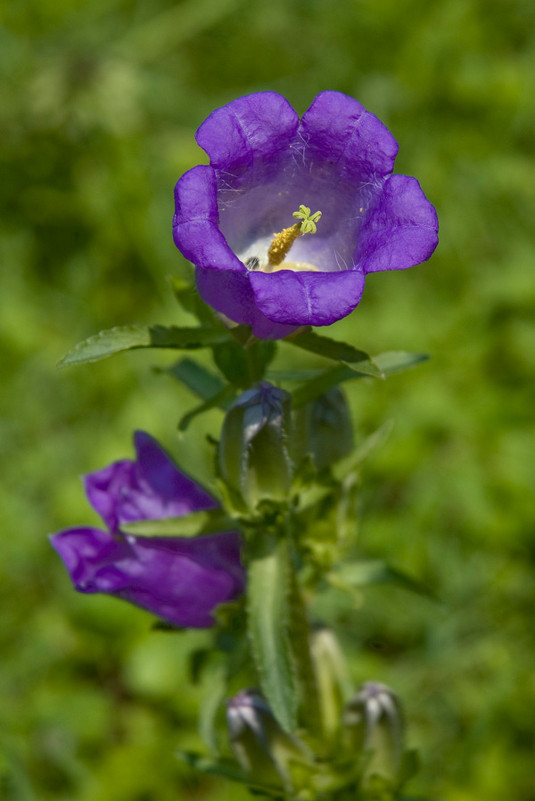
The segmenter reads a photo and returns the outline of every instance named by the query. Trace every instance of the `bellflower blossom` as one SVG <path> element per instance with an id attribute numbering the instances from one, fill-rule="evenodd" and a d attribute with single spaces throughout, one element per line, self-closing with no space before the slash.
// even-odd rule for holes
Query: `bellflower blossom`
<path id="1" fill-rule="evenodd" d="M 367 272 L 409 268 L 428 259 L 437 245 L 438 216 L 415 178 L 392 174 L 399 145 L 381 121 L 352 98 L 335 91 L 320 92 L 301 120 L 285 98 L 273 92 L 262 92 L 239 98 L 214 111 L 199 128 L 195 138 L 210 158 L 210 164 L 196 166 L 181 177 L 175 189 L 174 241 L 185 257 L 195 264 L 197 287 L 204 301 L 237 323 L 249 324 L 258 338 L 282 338 L 301 325 L 328 325 L 348 315 L 360 302 Z M 291 240 L 274 259 L 273 252 L 291 229 Z M 304 221 L 299 228 L 294 218 Z"/>
<path id="2" fill-rule="evenodd" d="M 136 432 L 134 440 L 137 454 L 137 460 L 122 460 L 84 477 L 85 490 L 90 503 L 103 519 L 107 529 L 85 527 L 69 529 L 51 536 L 51 543 L 64 562 L 76 589 L 85 593 L 106 593 L 133 603 L 180 627 L 204 628 L 214 624 L 212 613 L 219 604 L 237 598 L 244 591 L 245 577 L 240 561 L 240 540 L 238 532 L 227 532 L 194 538 L 135 536 L 121 532 L 121 526 L 132 522 L 182 516 L 193 512 L 217 507 L 217 502 L 201 487 L 179 470 L 170 458 L 154 439 L 144 432 Z"/>

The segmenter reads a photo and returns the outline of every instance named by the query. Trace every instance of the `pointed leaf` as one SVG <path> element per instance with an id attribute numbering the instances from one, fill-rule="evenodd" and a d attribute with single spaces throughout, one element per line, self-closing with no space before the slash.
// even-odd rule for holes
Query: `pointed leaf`
<path id="1" fill-rule="evenodd" d="M 168 368 L 156 368 L 157 372 L 165 373 L 171 376 L 185 385 L 192 392 L 202 399 L 207 400 L 211 398 L 225 388 L 224 382 L 217 376 L 198 363 L 186 357 L 180 360 Z"/>
<path id="2" fill-rule="evenodd" d="M 119 352 L 132 349 L 145 348 L 169 348 L 192 349 L 206 347 L 225 340 L 227 336 L 226 332 L 219 328 L 204 326 L 190 328 L 168 327 L 158 325 L 150 326 L 135 325 L 131 326 L 120 326 L 100 332 L 77 345 L 57 363 L 61 367 L 74 364 L 93 362 L 109 357 Z"/>
<path id="3" fill-rule="evenodd" d="M 245 347 L 237 341 L 232 339 L 224 343 L 220 343 L 213 347 L 213 354 L 215 363 L 229 382 L 241 388 L 245 388 L 263 379 L 267 367 L 274 357 L 277 349 L 275 342 L 268 340 L 255 340 Z"/>
<path id="4" fill-rule="evenodd" d="M 292 382 L 308 381 L 314 378 L 316 378 L 325 371 L 321 369 L 315 369 L 276 370 L 268 370 L 266 374 L 266 380 L 272 383 L 285 382 L 294 381 Z"/>
<path id="5" fill-rule="evenodd" d="M 235 398 L 236 392 L 232 386 L 227 385 L 219 392 L 182 416 L 179 421 L 178 426 L 178 431 L 185 431 L 189 426 L 193 419 L 199 415 L 214 408 L 218 408 L 225 410 L 229 408 Z"/>
<path id="6" fill-rule="evenodd" d="M 252 343 L 256 339 L 252 333 L 252 329 L 251 326 L 241 324 L 237 325 L 229 327 L 229 334 L 244 347 Z"/>
<path id="7" fill-rule="evenodd" d="M 327 337 L 319 335 L 311 331 L 305 331 L 284 339 L 286 342 L 320 356 L 346 364 L 360 373 L 378 377 L 383 377 L 381 372 L 366 352 L 359 350 L 346 343 L 337 341 Z"/>
<path id="8" fill-rule="evenodd" d="M 429 356 L 425 354 L 402 351 L 387 351 L 373 357 L 374 362 L 386 376 L 401 372 L 428 360 Z"/>
<path id="9" fill-rule="evenodd" d="M 248 569 L 247 596 L 248 632 L 262 690 L 274 714 L 285 729 L 291 731 L 295 728 L 298 698 L 289 634 L 291 617 L 290 602 L 290 568 L 287 541 L 280 534 L 257 530 L 251 545 L 251 557 Z"/>
<path id="10" fill-rule="evenodd" d="M 346 381 L 364 377 L 366 375 L 371 375 L 360 370 L 360 365 L 341 364 L 341 365 L 324 370 L 299 386 L 292 394 L 292 405 L 294 409 L 317 398 L 333 386 Z M 373 363 L 379 370 L 382 377 L 384 377 L 403 371 L 427 360 L 428 356 L 424 354 L 414 353 L 403 351 L 388 351 L 373 357 Z"/>
<path id="11" fill-rule="evenodd" d="M 282 799 L 281 789 L 272 785 L 263 784 L 254 781 L 254 779 L 243 771 L 238 766 L 234 761 L 223 758 L 216 760 L 201 754 L 178 750 L 176 753 L 179 758 L 199 772 L 211 775 L 219 776 L 229 780 L 247 785 L 253 792 L 267 795 Z"/>
<path id="12" fill-rule="evenodd" d="M 191 513 L 180 517 L 166 518 L 155 520 L 143 520 L 121 525 L 121 531 L 137 536 L 152 537 L 177 537 L 190 538 L 203 535 L 236 529 L 236 524 L 220 509 L 210 509 Z"/>
<path id="13" fill-rule="evenodd" d="M 292 393 L 292 408 L 296 409 L 305 404 L 314 400 L 334 386 L 344 381 L 357 377 L 357 375 L 345 365 L 340 365 L 323 371 L 310 380 L 303 383 Z"/>

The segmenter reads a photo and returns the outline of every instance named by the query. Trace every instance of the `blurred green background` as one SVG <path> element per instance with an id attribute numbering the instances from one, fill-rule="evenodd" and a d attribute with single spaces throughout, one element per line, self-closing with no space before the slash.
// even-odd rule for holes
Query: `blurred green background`
<path id="1" fill-rule="evenodd" d="M 195 712 L 203 689 L 188 684 L 185 653 L 206 635 L 197 632 L 175 635 L 151 631 L 151 616 L 112 599 L 77 595 L 45 535 L 70 525 L 97 522 L 84 499 L 78 476 L 131 453 L 131 431 L 143 427 L 167 444 L 192 474 L 209 481 L 210 467 L 206 432 L 217 434 L 220 418 L 215 412 L 196 422 L 179 442 L 174 426 L 193 398 L 150 368 L 171 362 L 174 354 L 137 352 L 85 367 L 56 371 L 55 363 L 74 343 L 103 328 L 131 322 L 183 322 L 166 282 L 167 274 L 191 275 L 171 240 L 172 190 L 177 177 L 204 157 L 194 142 L 193 132 L 211 110 L 237 96 L 264 89 L 278 90 L 302 113 L 318 92 L 329 87 L 353 95 L 385 122 L 400 143 L 397 172 L 416 176 L 440 213 L 441 243 L 430 263 L 407 272 L 370 275 L 362 306 L 330 332 L 372 352 L 400 348 L 431 353 L 431 362 L 386 382 L 360 381 L 349 387 L 359 442 L 387 417 L 395 424 L 389 440 L 369 458 L 363 470 L 360 545 L 366 554 L 384 558 L 437 588 L 444 602 L 438 606 L 387 587 L 367 591 L 360 607 L 338 620 L 354 680 L 379 679 L 397 689 L 407 705 L 410 743 L 422 750 L 422 770 L 410 790 L 435 801 L 534 801 L 535 547 L 532 483 L 535 472 L 533 439 L 535 144 L 535 7 L 530 0 L 309 0 L 305 3 L 251 0 L 11 0 L 4 8 L 0 35 L 2 146 L 1 436 L 3 463 L 0 502 L 2 525 L 0 652 L 0 798 L 11 801 L 147 801 L 243 799 L 242 789 L 195 775 L 175 758 L 175 748 L 200 748 Z"/>

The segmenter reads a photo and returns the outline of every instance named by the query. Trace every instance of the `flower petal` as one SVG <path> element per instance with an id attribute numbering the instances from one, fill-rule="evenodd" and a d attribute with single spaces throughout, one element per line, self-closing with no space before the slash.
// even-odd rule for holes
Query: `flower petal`
<path id="1" fill-rule="evenodd" d="M 294 272 L 290 270 L 282 270 L 273 274 L 258 272 L 250 273 L 250 279 L 258 308 L 271 320 L 288 325 L 328 325 L 350 313 L 359 303 L 364 287 L 364 275 L 356 270 L 348 270 L 335 273 L 317 272 Z"/>
<path id="2" fill-rule="evenodd" d="M 224 236 L 219 229 L 219 215 L 217 203 L 217 185 L 215 172 L 210 166 L 200 165 L 190 170 L 181 177 L 175 186 L 175 214 L 173 218 L 173 234 L 175 243 L 186 258 L 193 262 L 196 266 L 229 270 L 245 271 L 245 267 L 230 249 Z"/>
<path id="3" fill-rule="evenodd" d="M 361 184 L 369 182 L 373 183 L 391 173 L 398 150 L 398 144 L 386 127 L 376 116 L 369 112 L 355 99 L 336 91 L 324 91 L 317 96 L 302 119 L 299 134 L 304 143 L 304 156 L 307 162 L 323 162 L 330 166 L 330 170 L 347 180 L 352 180 Z"/>
<path id="4" fill-rule="evenodd" d="M 182 508 L 183 512 L 174 511 L 174 517 L 200 510 L 217 508 L 218 504 L 212 496 L 192 479 L 178 469 L 175 463 L 157 441 L 145 432 L 137 431 L 134 435 L 134 439 L 140 473 L 156 494 L 162 501 L 162 511 L 172 507 L 176 510 Z M 158 519 L 152 516 L 143 519 Z"/>
<path id="5" fill-rule="evenodd" d="M 261 92 L 239 98 L 212 112 L 199 128 L 196 134 L 196 140 L 209 156 L 211 165 L 217 170 L 223 170 L 230 173 L 235 177 L 245 170 L 262 165 L 268 170 L 279 153 L 287 148 L 297 129 L 299 122 L 298 116 L 286 99 L 275 92 Z"/>
<path id="6" fill-rule="evenodd" d="M 252 326 L 254 335 L 259 338 L 274 339 L 283 338 L 294 331 L 296 326 L 292 325 L 281 325 L 266 317 L 256 305 L 255 299 L 249 278 L 250 273 L 240 274 L 234 271 L 220 270 L 222 271 L 197 268 L 196 273 L 196 284 L 203 301 L 236 322 Z"/>
<path id="7" fill-rule="evenodd" d="M 416 178 L 393 174 L 385 183 L 382 192 L 361 228 L 361 233 L 354 260 L 365 273 L 377 271 L 408 268 L 424 261 L 430 257 L 438 242 L 438 218 L 435 210 L 424 194 Z"/>
<path id="8" fill-rule="evenodd" d="M 125 460 L 116 462 L 101 470 L 93 472 L 84 477 L 86 493 L 92 506 L 99 514 L 111 531 L 115 531 L 123 524 L 140 520 L 153 520 L 169 517 L 177 517 L 202 509 L 214 508 L 218 504 L 207 492 L 179 470 L 171 459 L 153 438 L 142 432 L 137 432 L 134 438 L 139 461 Z"/>
<path id="9" fill-rule="evenodd" d="M 237 532 L 227 532 L 194 539 L 126 537 L 120 540 L 107 532 L 92 528 L 79 528 L 61 532 L 51 537 L 51 543 L 64 562 L 77 590 L 87 593 L 106 593 L 135 604 L 180 627 L 204 628 L 214 624 L 212 612 L 219 604 L 236 598 L 243 592 L 245 584 L 244 572 L 240 562 L 240 540 Z"/>

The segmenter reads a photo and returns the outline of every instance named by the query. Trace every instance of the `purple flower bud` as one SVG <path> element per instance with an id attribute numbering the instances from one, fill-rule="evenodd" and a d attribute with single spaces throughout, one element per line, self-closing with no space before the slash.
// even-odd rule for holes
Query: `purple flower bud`
<path id="1" fill-rule="evenodd" d="M 234 321 L 251 325 L 257 338 L 280 339 L 301 325 L 327 325 L 349 314 L 360 302 L 367 272 L 407 268 L 427 260 L 437 245 L 438 222 L 435 210 L 414 178 L 392 174 L 398 145 L 385 126 L 354 99 L 335 91 L 320 92 L 301 120 L 285 98 L 271 91 L 241 97 L 214 111 L 197 130 L 197 141 L 210 157 L 210 165 L 195 166 L 178 181 L 175 192 L 176 210 L 173 220 L 174 243 L 195 266 L 197 286 L 204 301 Z"/>
<path id="2" fill-rule="evenodd" d="M 240 561 L 240 537 L 236 531 L 194 538 L 162 537 L 143 537 L 126 534 L 120 530 L 121 525 L 137 521 L 177 517 L 196 511 L 215 508 L 217 503 L 207 492 L 179 470 L 162 448 L 147 433 L 137 432 L 135 436 L 136 461 L 122 460 L 85 477 L 85 486 L 89 501 L 107 526 L 107 530 L 87 527 L 68 529 L 52 536 L 51 543 L 63 560 L 76 589 L 85 593 L 107 593 L 146 609 L 176 626 L 202 628 L 214 625 L 213 611 L 219 604 L 237 598 L 244 591 L 245 577 Z"/>
<path id="3" fill-rule="evenodd" d="M 303 452 L 310 454 L 317 469 L 320 470 L 344 458 L 352 452 L 354 445 L 353 429 L 351 415 L 345 394 L 341 388 L 336 386 L 319 396 L 312 402 L 307 404 L 298 411 L 296 428 L 299 428 L 299 439 L 297 443 Z"/>

